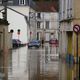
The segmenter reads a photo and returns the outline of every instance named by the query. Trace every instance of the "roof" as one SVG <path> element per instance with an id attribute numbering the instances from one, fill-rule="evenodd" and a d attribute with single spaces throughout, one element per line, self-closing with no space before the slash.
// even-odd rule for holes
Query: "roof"
<path id="1" fill-rule="evenodd" d="M 58 1 L 60 0 L 54 0 L 50 1 L 35 1 L 36 7 L 35 5 L 36 9 L 35 7 L 36 11 L 43 12 L 58 12 L 58 7 L 59 9 Z"/>

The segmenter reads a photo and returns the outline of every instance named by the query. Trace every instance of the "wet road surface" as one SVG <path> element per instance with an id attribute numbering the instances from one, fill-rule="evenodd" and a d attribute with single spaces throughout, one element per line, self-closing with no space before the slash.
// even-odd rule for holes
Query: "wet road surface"
<path id="1" fill-rule="evenodd" d="M 9 57 L 9 62 L 8 75 L 8 80 L 28 80 L 28 72 L 27 67 L 28 69 L 27 64 L 27 47 L 24 47 L 22 48 L 17 49 L 11 51 L 13 52 L 10 52 Z"/>
<path id="2" fill-rule="evenodd" d="M 8 74 L 8 80 L 74 80 L 75 74 L 76 74 L 75 71 L 75 66 L 73 65 L 66 64 L 65 61 L 57 58 L 51 57 L 52 55 L 53 57 L 52 53 L 53 55 L 55 50 L 54 49 L 50 49 L 50 47 L 46 47 L 38 49 L 32 48 L 34 49 L 27 49 L 27 47 L 24 47 L 10 51 L 9 55 L 9 59 Z"/>

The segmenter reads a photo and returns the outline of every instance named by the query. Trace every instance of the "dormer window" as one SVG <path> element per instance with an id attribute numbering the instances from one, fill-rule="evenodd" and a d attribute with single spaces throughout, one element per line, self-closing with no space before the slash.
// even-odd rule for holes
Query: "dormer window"
<path id="1" fill-rule="evenodd" d="M 19 0 L 19 5 L 25 5 L 25 0 Z"/>

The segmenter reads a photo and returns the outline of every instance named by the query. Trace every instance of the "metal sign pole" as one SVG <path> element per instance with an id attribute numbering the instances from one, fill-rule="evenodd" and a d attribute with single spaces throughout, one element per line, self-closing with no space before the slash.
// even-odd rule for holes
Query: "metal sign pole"
<path id="1" fill-rule="evenodd" d="M 79 58 L 78 53 L 78 32 L 76 35 L 76 62 L 77 60 L 76 69 L 76 76 L 77 80 L 79 80 L 78 76 L 79 78 L 78 74 L 79 76 L 78 71 L 78 62 L 79 64 L 78 60 L 78 56 Z"/>
<path id="2" fill-rule="evenodd" d="M 76 24 L 75 26 L 74 24 L 73 30 L 76 34 L 76 80 L 79 80 L 79 64 L 78 66 L 79 62 L 78 59 L 79 61 L 78 57 L 79 59 L 78 50 L 78 35 L 80 31 L 80 25 Z"/>

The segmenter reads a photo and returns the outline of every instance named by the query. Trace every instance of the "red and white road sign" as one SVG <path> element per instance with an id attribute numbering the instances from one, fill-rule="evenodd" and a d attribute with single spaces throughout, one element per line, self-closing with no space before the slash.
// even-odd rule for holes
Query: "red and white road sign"
<path id="1" fill-rule="evenodd" d="M 49 44 L 53 46 L 54 47 L 58 47 L 59 43 L 60 42 L 56 39 L 51 39 L 49 42 Z"/>
<path id="2" fill-rule="evenodd" d="M 80 25 L 77 24 L 73 26 L 73 30 L 75 33 L 79 33 L 80 31 Z"/>

